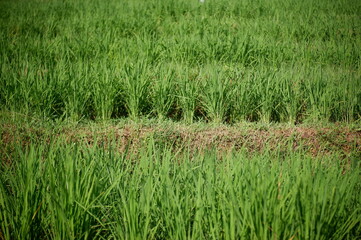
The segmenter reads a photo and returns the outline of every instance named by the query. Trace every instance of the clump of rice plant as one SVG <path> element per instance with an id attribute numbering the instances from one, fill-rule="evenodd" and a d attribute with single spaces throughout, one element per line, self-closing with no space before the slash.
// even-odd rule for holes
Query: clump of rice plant
<path id="1" fill-rule="evenodd" d="M 152 87 L 152 109 L 157 117 L 160 119 L 165 119 L 173 106 L 175 99 L 176 88 L 175 81 L 175 70 L 172 64 L 164 66 L 159 66 L 155 69 L 155 73 L 153 78 L 151 89 Z"/>
<path id="2" fill-rule="evenodd" d="M 124 65 L 124 73 L 122 85 L 123 85 L 123 90 L 125 106 L 131 119 L 136 120 L 140 117 L 144 109 L 144 107 L 148 98 L 149 90 L 148 88 L 150 83 L 149 78 L 149 67 L 146 62 L 137 62 L 134 64 L 128 64 Z"/>
<path id="3" fill-rule="evenodd" d="M 229 101 L 232 99 L 233 91 L 233 87 L 231 81 L 227 78 L 219 71 L 215 69 L 212 69 L 212 65 L 208 68 L 204 69 L 204 73 L 202 73 L 200 77 L 201 77 L 203 85 L 202 89 L 201 98 L 203 109 L 204 109 L 209 120 L 218 123 L 225 121 L 231 105 L 232 103 Z"/>

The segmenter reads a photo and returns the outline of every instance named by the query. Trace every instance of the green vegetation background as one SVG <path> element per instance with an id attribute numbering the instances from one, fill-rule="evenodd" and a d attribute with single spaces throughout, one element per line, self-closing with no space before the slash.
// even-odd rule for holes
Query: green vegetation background
<path id="1" fill-rule="evenodd" d="M 361 74 L 360 70 L 361 42 L 361 2 L 356 0 L 328 1 L 310 1 L 281 0 L 263 1 L 208 0 L 204 3 L 187 0 L 141 1 L 137 0 L 101 1 L 95 0 L 75 1 L 8 1 L 0 1 L 0 106 L 2 110 L 19 113 L 42 119 L 78 120 L 83 119 L 105 119 L 125 117 L 136 119 L 140 117 L 181 120 L 188 123 L 200 119 L 205 121 L 235 123 L 241 121 L 283 122 L 298 123 L 306 121 L 343 121 L 350 122 L 361 119 Z"/>
<path id="2" fill-rule="evenodd" d="M 358 135 L 361 112 L 361 1 L 355 0 L 255 0 L 205 0 L 204 4 L 196 0 L 62 0 L 0 0 L 0 7 L 0 218 L 0 239 L 264 239 L 361 239 L 360 157 Z M 237 124 L 244 121 L 260 122 L 261 128 L 271 122 L 282 122 L 288 125 L 310 122 L 324 126 L 333 122 L 342 122 L 341 126 L 350 126 L 354 133 L 338 137 L 336 133 L 325 136 L 311 135 L 307 138 L 336 138 L 328 150 L 312 156 L 305 149 L 314 147 L 294 141 L 292 133 L 286 146 L 276 140 L 264 152 L 250 151 L 244 148 L 222 152 L 209 148 L 202 152 L 193 151 L 186 142 L 178 149 L 167 136 L 167 124 L 174 119 L 184 125 L 200 120 L 218 126 L 224 123 Z M 87 137 L 85 131 L 82 141 L 74 141 L 60 130 L 66 125 L 75 131 L 79 120 L 106 120 L 119 118 L 155 122 L 165 131 L 144 136 L 142 140 L 123 142 L 111 134 Z M 293 151 L 295 143 L 299 144 L 297 153 Z M 343 153 L 332 149 L 346 148 Z M 251 135 L 249 141 L 260 139 Z"/>

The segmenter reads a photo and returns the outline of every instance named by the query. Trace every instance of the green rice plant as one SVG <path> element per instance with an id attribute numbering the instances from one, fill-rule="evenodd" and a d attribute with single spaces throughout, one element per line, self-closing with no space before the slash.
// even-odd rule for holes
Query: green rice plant
<path id="1" fill-rule="evenodd" d="M 55 109 L 55 99 L 53 87 L 57 87 L 57 84 L 50 84 L 51 77 L 46 66 L 39 66 L 36 64 L 24 62 L 22 66 L 21 71 L 13 73 L 8 79 L 3 78 L 4 84 L 2 89 L 2 93 L 4 106 L 8 106 L 8 110 L 16 112 L 21 112 L 26 115 L 34 114 L 43 119 L 54 116 L 56 111 Z M 3 70 L 4 71 L 12 71 L 11 67 Z M 10 62 L 7 63 L 11 66 Z"/>
<path id="2" fill-rule="evenodd" d="M 106 228 L 102 225 L 101 219 L 103 215 L 97 205 L 102 197 L 106 198 L 110 188 L 106 188 L 102 185 L 104 178 L 98 175 L 100 166 L 94 160 L 102 157 L 103 151 L 94 151 L 85 148 L 69 147 L 64 148 L 58 143 L 53 143 L 50 149 L 44 146 L 34 145 L 24 152 L 18 148 L 13 166 L 2 166 L 1 171 L 4 175 L 1 180 L 0 193 L 1 199 L 0 203 L 1 235 L 6 239 L 80 239 L 94 238 L 102 232 L 98 229 Z M 101 208 L 106 209 L 106 205 Z"/>
<path id="3" fill-rule="evenodd" d="M 64 144 L 63 140 L 45 145 L 33 144 L 27 149 L 17 148 L 13 165 L 2 165 L 0 187 L 0 224 L 1 234 L 7 239 L 30 239 L 34 238 L 49 239 L 101 239 L 106 238 L 129 239 L 169 238 L 212 239 L 302 239 L 306 238 L 319 239 L 353 239 L 360 235 L 361 209 L 359 166 L 355 165 L 346 170 L 338 155 L 330 156 L 311 157 L 301 153 L 291 153 L 280 160 L 273 152 L 268 152 L 250 155 L 244 151 L 221 154 L 215 150 L 210 150 L 204 153 L 192 153 L 186 150 L 174 152 L 171 146 L 160 145 L 151 138 L 136 152 L 126 151 L 120 154 L 115 151 L 120 145 L 112 139 L 107 147 L 96 141 L 91 144 Z"/>
<path id="4" fill-rule="evenodd" d="M 47 174 L 47 187 L 49 192 L 46 196 L 45 200 L 47 204 L 48 211 L 57 214 L 51 214 L 48 221 L 52 231 L 52 238 L 57 239 L 88 239 L 95 235 L 97 221 L 93 217 L 91 212 L 96 210 L 95 205 L 97 198 L 101 196 L 101 191 L 103 191 L 98 184 L 101 180 L 96 172 L 97 166 L 91 156 L 80 156 L 81 152 L 77 150 L 75 145 L 75 149 L 68 148 L 60 155 L 56 153 L 53 161 L 49 161 L 47 169 L 52 169 Z"/>
<path id="5" fill-rule="evenodd" d="M 232 104 L 230 114 L 231 122 L 246 121 L 255 121 L 257 117 L 256 111 L 258 107 L 257 105 L 258 103 L 256 93 L 256 87 L 253 81 L 252 73 L 241 68 L 237 69 L 236 67 L 230 69 L 228 75 L 230 80 L 234 85 L 234 93 L 231 100 Z"/>
<path id="6" fill-rule="evenodd" d="M 208 119 L 213 122 L 220 123 L 224 121 L 228 116 L 230 107 L 232 103 L 230 101 L 232 94 L 234 94 L 232 84 L 229 79 L 226 78 L 220 70 L 216 69 L 212 69 L 212 66 L 208 66 L 210 67 L 204 69 L 200 76 L 202 83 L 202 91 L 201 96 L 202 106 L 205 112 Z"/>
<path id="7" fill-rule="evenodd" d="M 328 83 L 324 78 L 322 69 L 313 69 L 313 73 L 316 72 L 316 74 L 312 74 L 313 78 L 308 79 L 304 82 L 306 91 L 306 95 L 308 98 L 309 119 L 316 120 L 329 120 L 331 116 L 331 110 L 332 102 L 334 101 L 333 96 L 334 92 L 332 88 L 333 87 L 332 83 Z"/>
<path id="8" fill-rule="evenodd" d="M 255 74 L 253 78 L 253 82 L 256 86 L 255 93 L 256 102 L 258 102 L 258 114 L 260 118 L 261 122 L 269 123 L 273 120 L 277 119 L 275 115 L 280 103 L 280 92 L 279 94 L 280 89 L 278 86 L 278 81 L 276 78 L 277 72 L 271 69 L 267 69 L 262 71 Z"/>
<path id="9" fill-rule="evenodd" d="M 360 118 L 360 112 L 359 110 L 361 106 L 361 91 L 360 80 L 354 83 L 349 79 L 348 75 L 353 73 L 348 73 L 346 72 L 344 76 L 341 77 L 340 82 L 336 88 L 340 90 L 335 92 L 334 100 L 332 103 L 332 108 L 331 119 L 334 121 L 341 121 L 352 122 Z"/>
<path id="10" fill-rule="evenodd" d="M 191 70 L 186 68 L 180 67 L 178 74 L 178 83 L 177 83 L 179 91 L 177 94 L 177 103 L 182 113 L 182 117 L 183 121 L 189 124 L 193 122 L 195 116 L 195 112 L 197 108 L 198 99 L 199 95 L 199 89 L 200 83 L 197 77 L 197 73 L 196 73 Z"/>
<path id="11" fill-rule="evenodd" d="M 293 70 L 284 74 L 280 74 L 276 77 L 280 80 L 279 87 L 281 96 L 280 119 L 283 122 L 287 122 L 293 124 L 297 123 L 299 120 L 299 116 L 301 113 L 301 109 L 304 104 L 303 88 L 302 80 L 298 79 L 295 74 Z"/>
<path id="12" fill-rule="evenodd" d="M 80 61 L 72 65 L 68 63 L 64 62 L 59 62 L 58 70 L 64 72 L 63 75 L 64 78 L 60 79 L 60 89 L 62 89 L 61 96 L 62 100 L 64 103 L 64 114 L 66 118 L 72 121 L 77 121 L 85 117 L 87 113 L 87 106 L 90 100 L 91 95 L 90 82 L 91 77 L 90 75 L 90 66 L 85 62 Z"/>
<path id="13" fill-rule="evenodd" d="M 104 120 L 110 119 L 114 110 L 116 98 L 120 91 L 118 82 L 116 82 L 120 80 L 116 78 L 114 73 L 115 69 L 109 69 L 106 63 L 103 63 L 99 66 L 95 67 L 93 71 L 101 73 L 94 73 L 96 74 L 92 80 L 93 87 L 92 88 L 92 96 L 94 104 L 95 112 L 97 118 Z"/>
<path id="14" fill-rule="evenodd" d="M 145 107 L 146 103 L 148 99 L 149 90 L 148 88 L 150 83 L 149 78 L 149 67 L 146 62 L 137 62 L 133 64 L 124 64 L 124 71 L 123 82 L 122 80 L 124 99 L 126 108 L 131 119 L 136 120 L 141 116 L 141 114 Z"/>
<path id="15" fill-rule="evenodd" d="M 123 159 L 124 163 L 124 168 L 119 168 L 114 177 L 121 176 L 121 183 L 115 187 L 110 203 L 112 207 L 114 222 L 112 226 L 114 237 L 121 239 L 145 239 L 154 238 L 154 236 L 157 226 L 152 226 L 152 215 L 151 211 L 154 205 L 151 205 L 153 200 L 153 196 L 157 186 L 153 183 L 158 181 L 153 178 L 154 164 L 148 153 L 150 151 L 145 148 L 141 150 L 140 157 L 138 160 L 138 166 L 132 167 L 126 159 Z M 126 171 L 127 169 L 134 173 L 129 175 Z M 150 142 L 149 146 L 151 147 L 152 143 Z"/>
<path id="16" fill-rule="evenodd" d="M 227 101 L 228 109 L 212 117 L 205 113 L 209 119 L 218 118 L 217 122 L 250 121 L 302 122 L 307 119 L 311 121 L 358 121 L 360 117 L 359 91 L 360 43 L 359 16 L 360 2 L 353 0 L 347 0 L 343 3 L 321 1 L 316 4 L 311 1 L 245 1 L 241 3 L 236 0 L 212 2 L 166 1 L 161 3 L 153 0 L 142 2 L 138 0 L 122 3 L 112 0 L 105 4 L 99 0 L 81 1 L 60 1 L 42 2 L 31 0 L 19 7 L 20 2 L 5 0 L 0 3 L 0 108 L 40 119 L 66 120 L 75 121 L 83 119 L 107 119 L 128 115 L 135 119 L 142 115 L 172 117 L 186 115 L 187 122 L 194 118 L 192 111 L 198 115 L 215 110 L 209 105 L 204 109 L 204 97 L 196 97 L 203 102 L 185 111 L 185 105 L 177 98 L 178 106 L 169 107 L 173 94 L 156 101 L 153 97 L 157 87 L 147 88 L 155 74 L 152 68 L 158 66 L 179 65 L 183 70 L 194 69 L 204 77 L 208 64 L 214 65 L 224 82 L 230 82 L 240 90 Z M 242 78 L 232 76 L 224 66 L 244 71 Z M 180 88 L 187 88 L 194 83 L 181 80 Z M 201 81 L 196 83 L 197 92 L 203 92 Z M 349 83 L 342 83 L 341 78 Z M 293 94 L 298 100 L 293 101 Z M 184 80 L 194 78 L 182 77 Z"/>
<path id="17" fill-rule="evenodd" d="M 337 179 L 341 177 L 340 170 L 334 169 L 328 169 L 333 177 L 329 175 L 325 175 L 320 171 L 316 176 L 310 171 L 301 171 L 299 174 L 300 179 L 306 179 L 313 182 L 312 186 L 313 186 L 312 190 L 308 189 L 304 182 L 301 183 L 297 181 L 296 186 L 297 186 L 295 202 L 295 207 L 298 213 L 295 218 L 295 222 L 303 222 L 304 224 L 298 229 L 300 238 L 309 238 L 314 239 L 331 238 L 340 239 L 345 237 L 344 233 L 340 233 L 336 231 L 330 231 L 330 229 L 339 228 L 344 230 L 346 224 L 347 226 L 352 228 L 357 226 L 357 217 L 353 216 L 353 214 L 359 214 L 355 212 L 348 216 L 349 220 L 345 222 L 339 223 L 332 221 L 336 216 L 343 215 L 348 207 L 344 199 L 348 199 L 352 198 L 348 190 L 347 184 L 337 185 Z M 306 163 L 307 169 L 314 167 L 323 169 L 325 166 L 318 166 L 310 161 Z M 328 204 L 331 202 L 339 207 L 333 208 Z M 313 198 L 312 202 L 303 201 L 308 198 Z M 325 185 L 320 182 L 326 180 L 329 184 Z"/>
<path id="18" fill-rule="evenodd" d="M 47 225 L 44 225 L 42 219 L 47 217 L 41 210 L 44 204 L 43 197 L 45 191 L 45 187 L 41 181 L 44 171 L 42 162 L 38 157 L 37 152 L 43 150 L 43 147 L 37 148 L 33 146 L 26 151 L 17 156 L 14 160 L 13 167 L 7 166 L 2 166 L 0 182 L 0 236 L 4 239 L 28 239 L 41 238 L 48 233 Z"/>
<path id="19" fill-rule="evenodd" d="M 152 109 L 156 115 L 160 119 L 165 119 L 173 105 L 175 101 L 175 70 L 172 64 L 166 66 L 157 66 L 155 72 L 154 76 L 154 80 L 152 84 L 152 92 L 151 96 L 152 104 Z"/>

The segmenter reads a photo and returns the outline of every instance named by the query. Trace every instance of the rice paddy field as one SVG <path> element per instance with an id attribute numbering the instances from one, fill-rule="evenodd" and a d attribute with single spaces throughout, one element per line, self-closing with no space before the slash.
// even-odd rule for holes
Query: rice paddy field
<path id="1" fill-rule="evenodd" d="M 108 0 L 0 0 L 0 240 L 21 239 L 266 239 L 361 239 L 361 0 L 254 0 Z"/>

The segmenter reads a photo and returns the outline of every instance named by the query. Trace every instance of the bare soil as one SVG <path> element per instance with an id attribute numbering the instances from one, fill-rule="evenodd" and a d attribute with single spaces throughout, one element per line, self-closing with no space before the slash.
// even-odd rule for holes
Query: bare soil
<path id="1" fill-rule="evenodd" d="M 9 124 L 2 124 L 0 147 L 1 159 L 6 162 L 10 161 L 11 154 L 16 146 L 26 147 L 31 143 L 49 143 L 58 139 L 67 143 L 83 143 L 91 145 L 96 144 L 106 146 L 111 142 L 116 142 L 116 150 L 122 152 L 126 150 L 136 152 L 152 138 L 158 146 L 171 147 L 177 150 L 186 149 L 193 152 L 202 152 L 212 148 L 220 152 L 237 151 L 244 150 L 251 153 L 267 151 L 276 153 L 303 152 L 313 155 L 336 154 L 346 159 L 349 155 L 361 157 L 361 131 L 338 126 L 326 127 L 293 126 L 289 127 L 281 126 L 266 127 L 235 126 L 206 127 L 201 128 L 183 125 L 174 125 L 166 127 L 160 124 L 149 125 L 131 124 L 126 124 L 122 126 L 111 125 L 100 127 L 92 127 L 88 126 L 63 128 L 51 131 L 45 128 L 21 127 Z"/>

